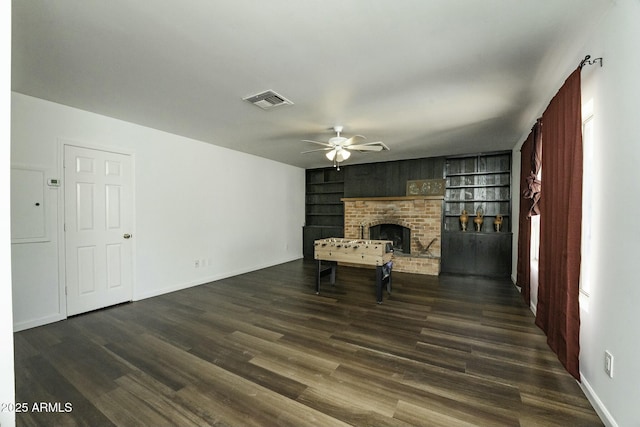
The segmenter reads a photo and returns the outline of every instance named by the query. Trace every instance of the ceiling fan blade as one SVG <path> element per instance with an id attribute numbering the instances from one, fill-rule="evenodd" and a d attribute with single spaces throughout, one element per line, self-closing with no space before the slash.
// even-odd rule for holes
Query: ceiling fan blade
<path id="1" fill-rule="evenodd" d="M 376 146 L 380 146 L 385 150 L 389 151 L 390 150 L 388 146 L 381 141 L 375 141 L 377 142 L 372 142 L 361 144 L 360 145 L 368 146 L 372 146 L 372 145 Z"/>
<path id="2" fill-rule="evenodd" d="M 342 143 L 342 146 L 346 147 L 351 145 L 359 140 L 363 140 L 367 138 L 361 135 L 354 135 Z"/>
<path id="3" fill-rule="evenodd" d="M 344 148 L 348 148 L 349 150 L 366 151 L 374 151 L 378 152 L 383 150 L 383 147 L 378 145 L 371 145 L 366 144 L 362 145 L 352 145 Z"/>
<path id="4" fill-rule="evenodd" d="M 302 142 L 308 142 L 317 144 L 322 145 L 324 146 L 333 148 L 334 146 L 331 144 L 324 142 L 317 141 L 311 140 L 302 140 Z"/>
<path id="5" fill-rule="evenodd" d="M 328 148 L 317 149 L 305 151 L 301 152 L 301 154 L 305 154 L 314 152 L 323 151 L 328 151 L 334 149 L 330 147 L 326 147 Z"/>

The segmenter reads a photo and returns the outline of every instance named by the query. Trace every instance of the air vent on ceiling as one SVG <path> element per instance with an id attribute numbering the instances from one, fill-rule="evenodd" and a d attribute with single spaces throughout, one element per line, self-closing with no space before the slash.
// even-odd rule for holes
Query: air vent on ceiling
<path id="1" fill-rule="evenodd" d="M 294 105 L 291 101 L 271 90 L 268 90 L 261 93 L 243 98 L 243 100 L 247 101 L 265 110 L 273 108 L 278 106 L 285 105 Z"/>

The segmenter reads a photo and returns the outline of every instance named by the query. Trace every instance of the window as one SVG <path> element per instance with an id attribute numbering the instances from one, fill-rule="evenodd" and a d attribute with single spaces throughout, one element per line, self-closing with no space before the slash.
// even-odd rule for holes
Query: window
<path id="1" fill-rule="evenodd" d="M 582 222 L 582 256 L 580 286 L 580 292 L 584 295 L 588 297 L 591 291 L 591 286 L 590 267 L 591 247 L 592 199 L 594 167 L 593 157 L 594 147 L 594 122 L 593 99 L 591 99 L 582 106 L 582 115 L 583 123 L 582 127 L 583 147 L 583 177 Z"/>
<path id="2" fill-rule="evenodd" d="M 539 259 L 540 245 L 540 215 L 535 215 L 531 217 L 531 230 L 530 257 L 532 261 L 536 263 L 536 270 Z M 542 167 L 538 172 L 536 177 L 538 181 L 542 182 Z"/>
<path id="3" fill-rule="evenodd" d="M 539 266 L 540 244 L 540 227 L 541 215 L 535 215 L 530 217 L 530 225 L 531 229 L 530 236 L 530 294 L 531 300 L 530 302 L 532 311 L 533 311 L 535 315 L 538 298 L 537 295 L 539 283 Z M 537 180 L 542 181 L 542 170 L 540 169 L 537 175 Z"/>

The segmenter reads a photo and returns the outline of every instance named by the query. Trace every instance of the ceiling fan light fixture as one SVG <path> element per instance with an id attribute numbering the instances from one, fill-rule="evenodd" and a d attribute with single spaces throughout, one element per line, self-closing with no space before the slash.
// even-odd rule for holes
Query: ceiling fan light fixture
<path id="1" fill-rule="evenodd" d="M 348 159 L 351 155 L 351 153 L 347 150 L 338 147 L 326 153 L 326 156 L 330 161 L 341 162 Z"/>
<path id="2" fill-rule="evenodd" d="M 344 149 L 340 149 L 339 151 L 338 149 L 336 156 L 336 160 L 339 162 L 341 162 L 348 159 L 350 157 L 351 153 L 350 151 Z"/>

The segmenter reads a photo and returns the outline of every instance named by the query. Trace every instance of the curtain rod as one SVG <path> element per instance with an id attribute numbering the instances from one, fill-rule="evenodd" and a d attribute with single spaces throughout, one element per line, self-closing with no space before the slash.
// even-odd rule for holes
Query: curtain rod
<path id="1" fill-rule="evenodd" d="M 603 59 L 602 57 L 593 59 L 594 60 L 589 59 L 592 57 L 590 55 L 586 55 L 584 59 L 580 62 L 579 68 L 582 69 L 584 65 L 594 65 L 594 64 L 599 62 L 599 63 L 602 68 L 603 63 Z"/>

